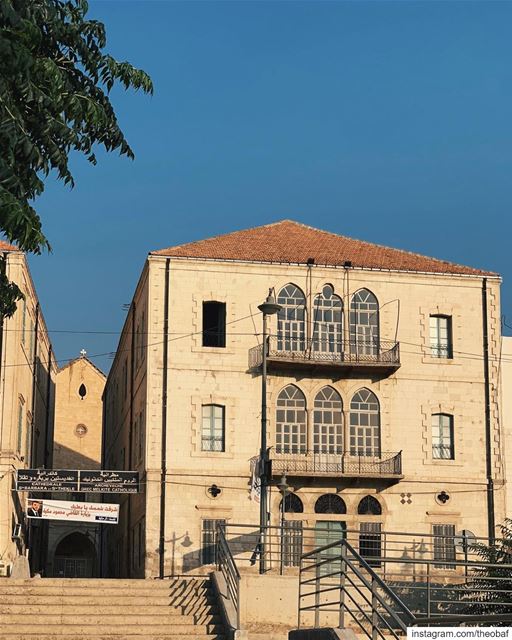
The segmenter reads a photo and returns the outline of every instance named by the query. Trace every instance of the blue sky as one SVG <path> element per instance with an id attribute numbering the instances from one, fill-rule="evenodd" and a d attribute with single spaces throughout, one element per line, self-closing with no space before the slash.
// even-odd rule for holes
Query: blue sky
<path id="1" fill-rule="evenodd" d="M 502 311 L 512 325 L 510 238 L 512 134 L 512 2 L 361 2 L 191 2 L 92 0 L 89 15 L 106 23 L 109 52 L 150 72 L 156 88 L 153 98 L 117 89 L 111 94 L 121 125 L 136 154 L 135 162 L 100 152 L 97 168 L 76 157 L 72 164 L 77 184 L 73 191 L 51 179 L 38 205 L 54 253 L 29 260 L 58 359 L 74 358 L 83 346 L 91 356 L 115 350 L 124 317 L 123 304 L 129 302 L 148 251 L 289 217 L 337 233 L 500 272 L 504 276 Z M 106 356 L 94 360 L 105 371 L 111 364 Z"/>

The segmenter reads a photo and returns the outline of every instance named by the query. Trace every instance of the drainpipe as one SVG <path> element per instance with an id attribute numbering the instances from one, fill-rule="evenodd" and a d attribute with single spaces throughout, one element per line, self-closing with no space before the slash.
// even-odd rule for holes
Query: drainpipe
<path id="1" fill-rule="evenodd" d="M 32 416 L 31 421 L 31 438 L 30 461 L 30 467 L 34 469 L 38 461 L 37 458 L 37 451 L 34 446 L 35 442 L 36 412 L 37 382 L 37 363 L 38 341 L 39 318 L 40 306 L 37 302 L 36 309 L 36 314 L 34 332 L 34 344 L 33 367 L 31 412 Z"/>
<path id="2" fill-rule="evenodd" d="M 482 286 L 482 306 L 483 328 L 483 350 L 484 372 L 485 412 L 485 445 L 486 455 L 487 499 L 488 521 L 488 531 L 489 545 L 493 546 L 495 542 L 495 524 L 494 501 L 494 485 L 492 473 L 492 462 L 491 441 L 492 443 L 491 420 L 490 391 L 489 360 L 488 327 L 487 298 L 487 280 L 484 276 Z"/>
<path id="3" fill-rule="evenodd" d="M 170 260 L 171 259 L 167 258 L 165 268 L 164 303 L 163 355 L 162 394 L 162 424 L 161 457 L 161 475 L 160 498 L 160 529 L 159 552 L 159 575 L 160 579 L 164 579 L 165 551 L 165 519 L 166 497 L 166 482 L 167 462 L 166 458 L 167 440 L 167 397 L 168 375 L 168 347 L 169 325 L 169 282 Z"/>
<path id="4" fill-rule="evenodd" d="M 47 378 L 46 401 L 45 424 L 46 440 L 44 464 L 45 468 L 52 468 L 53 464 L 53 429 L 50 429 L 50 417 L 51 387 L 51 379 L 52 357 L 53 353 L 51 345 L 48 352 L 48 374 Z"/>
<path id="5" fill-rule="evenodd" d="M 133 445 L 133 419 L 134 413 L 133 409 L 134 391 L 134 375 L 135 371 L 134 366 L 135 342 L 135 320 L 136 306 L 133 301 L 131 310 L 132 316 L 131 323 L 130 372 L 130 396 L 129 419 L 130 428 L 129 433 L 128 452 L 129 468 L 132 469 Z M 127 495 L 127 533 L 126 558 L 128 577 L 131 577 L 132 569 L 131 565 L 130 542 L 131 508 L 132 495 Z M 133 546 L 133 538 L 131 542 Z"/>

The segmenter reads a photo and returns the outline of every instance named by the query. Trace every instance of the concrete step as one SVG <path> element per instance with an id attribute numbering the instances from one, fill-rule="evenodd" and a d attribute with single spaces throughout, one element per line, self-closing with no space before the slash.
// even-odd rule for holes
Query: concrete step
<path id="1" fill-rule="evenodd" d="M 193 598 L 208 597 L 209 593 L 206 589 L 200 592 L 191 592 L 173 591 L 167 589 L 141 585 L 140 586 L 122 589 L 114 587 L 107 587 L 103 586 L 94 588 L 77 585 L 62 586 L 54 585 L 47 585 L 35 586 L 29 584 L 25 586 L 15 585 L 8 587 L 0 586 L 0 596 L 12 594 L 19 595 L 70 595 L 81 596 L 91 594 L 105 596 L 133 595 L 142 596 L 153 597 L 166 595 L 173 598 Z"/>
<path id="2" fill-rule="evenodd" d="M 111 604 L 75 604 L 64 605 L 52 601 L 44 603 L 27 605 L 28 603 L 21 604 L 19 600 L 15 603 L 6 603 L 2 600 L 0 604 L 0 621 L 9 622 L 9 616 L 23 616 L 26 621 L 28 615 L 39 615 L 42 619 L 47 620 L 47 616 L 54 615 L 61 617 L 83 615 L 89 619 L 90 616 L 117 616 L 121 615 L 125 617 L 136 616 L 142 617 L 151 616 L 170 618 L 174 621 L 181 620 L 193 623 L 197 620 L 197 614 L 208 624 L 220 623 L 220 616 L 209 612 L 203 612 L 196 614 L 185 615 L 179 610 L 168 605 L 160 606 L 152 604 L 145 606 L 139 604 L 122 607 Z"/>
<path id="3" fill-rule="evenodd" d="M 25 623 L 6 624 L 2 622 L 0 626 L 0 638 L 4 634 L 10 634 L 19 637 L 23 635 L 43 635 L 48 636 L 73 635 L 82 640 L 99 635 L 106 636 L 132 635 L 136 634 L 167 637 L 183 637 L 187 638 L 191 635 L 222 635 L 225 631 L 217 626 L 201 626 L 182 624 L 156 624 L 152 623 L 136 624 L 109 624 L 102 624 L 101 628 L 96 624 L 78 624 L 71 626 L 59 623 L 49 624 L 44 623 L 27 624 L 27 616 L 25 616 Z"/>
<path id="4" fill-rule="evenodd" d="M 168 607 L 172 610 L 181 610 L 171 604 L 169 595 L 149 597 L 143 597 L 128 595 L 123 595 L 111 596 L 107 598 L 101 595 L 86 594 L 79 597 L 70 595 L 59 595 L 50 597 L 46 594 L 32 595 L 26 595 L 0 594 L 0 602 L 4 605 L 14 605 L 22 603 L 28 606 L 47 605 L 51 602 L 59 606 L 75 606 L 78 601 L 80 605 L 95 606 L 109 605 L 132 606 L 157 606 Z"/>
<path id="5" fill-rule="evenodd" d="M 37 631 L 33 634 L 7 633 L 3 633 L 0 629 L 0 640 L 84 640 L 84 636 L 71 634 L 67 631 L 57 635 L 41 635 L 41 631 Z M 140 629 L 132 634 L 126 634 L 106 635 L 100 631 L 97 634 L 88 636 L 85 640 L 92 638 L 95 640 L 168 640 L 168 638 L 176 638 L 180 635 L 163 635 L 159 634 L 153 635 L 150 633 L 141 633 Z M 205 634 L 198 633 L 186 635 L 186 640 L 227 640 L 226 636 L 222 634 Z"/>

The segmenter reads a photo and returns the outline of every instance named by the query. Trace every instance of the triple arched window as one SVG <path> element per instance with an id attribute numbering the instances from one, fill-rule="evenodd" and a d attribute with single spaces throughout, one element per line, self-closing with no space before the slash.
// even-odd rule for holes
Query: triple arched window
<path id="1" fill-rule="evenodd" d="M 310 450 L 314 454 L 331 454 L 340 455 L 349 451 L 350 455 L 380 457 L 380 408 L 378 399 L 373 392 L 365 388 L 359 390 L 351 399 L 349 415 L 348 448 L 345 443 L 343 404 L 340 394 L 331 386 L 325 386 L 314 396 L 311 420 L 312 434 L 308 438 L 308 420 L 306 398 L 302 391 L 295 385 L 287 385 L 278 395 L 276 405 L 276 437 L 275 446 L 277 454 L 307 454 Z"/>
<path id="2" fill-rule="evenodd" d="M 376 296 L 366 288 L 360 289 L 351 296 L 348 333 L 349 345 L 345 345 L 343 300 L 335 291 L 333 285 L 325 283 L 321 292 L 314 296 L 311 329 L 308 331 L 306 308 L 306 298 L 302 290 L 292 282 L 280 289 L 277 299 L 282 308 L 278 313 L 277 324 L 277 351 L 291 352 L 311 350 L 316 353 L 343 354 L 344 351 L 359 355 L 376 355 L 379 351 L 380 336 L 379 325 L 379 305 Z"/>

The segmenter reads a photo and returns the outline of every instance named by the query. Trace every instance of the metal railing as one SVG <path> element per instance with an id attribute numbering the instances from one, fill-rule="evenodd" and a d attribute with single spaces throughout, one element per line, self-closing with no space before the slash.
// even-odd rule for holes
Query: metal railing
<path id="1" fill-rule="evenodd" d="M 346 627 L 348 617 L 367 635 L 374 640 L 380 636 L 384 640 L 386 634 L 395 638 L 407 633 L 407 628 L 414 619 L 414 615 L 373 570 L 362 556 L 358 554 L 346 540 L 340 540 L 305 554 L 301 558 L 298 601 L 298 626 L 301 627 L 304 614 L 313 613 L 313 627 L 322 627 L 321 614 L 337 612 L 337 622 L 332 615 L 327 620 L 328 626 Z"/>
<path id="2" fill-rule="evenodd" d="M 478 552 L 478 544 L 487 544 L 487 539 L 473 537 L 468 531 L 455 535 L 436 535 L 428 533 L 405 533 L 379 530 L 378 516 L 358 516 L 362 521 L 359 529 L 345 528 L 342 515 L 314 514 L 319 521 L 316 527 L 304 527 L 300 513 L 283 513 L 280 526 L 265 526 L 263 545 L 259 525 L 226 523 L 217 539 L 217 558 L 231 592 L 230 596 L 239 610 L 239 570 L 257 573 L 262 549 L 264 554 L 264 565 L 267 572 L 299 576 L 300 582 L 299 616 L 303 614 L 303 622 L 320 625 L 330 621 L 337 627 L 341 618 L 344 625 L 350 620 L 358 628 L 364 627 L 368 636 L 375 640 L 379 637 L 400 634 L 405 626 L 512 622 L 512 564 L 486 562 Z M 378 525 L 368 529 L 369 522 Z M 502 542 L 496 539 L 497 549 Z M 322 539 L 329 544 L 319 544 Z"/>
<path id="3" fill-rule="evenodd" d="M 402 476 L 402 452 L 382 452 L 378 455 L 358 455 L 347 452 L 340 454 L 316 453 L 279 453 L 272 448 L 271 452 L 272 470 L 273 475 L 319 474 L 362 477 L 375 476 Z"/>
<path id="4" fill-rule="evenodd" d="M 222 573 L 226 586 L 228 599 L 233 606 L 236 618 L 236 629 L 240 629 L 240 575 L 226 538 L 224 525 L 218 523 L 216 531 L 216 559 L 218 570 Z"/>
<path id="5" fill-rule="evenodd" d="M 349 621 L 372 640 L 385 639 L 391 636 L 396 638 L 405 633 L 408 626 L 483 624 L 512 623 L 512 565 L 480 563 L 476 562 L 466 563 L 464 578 L 456 583 L 442 585 L 445 591 L 452 594 L 452 598 L 444 603 L 452 606 L 455 600 L 464 605 L 463 611 L 454 612 L 453 607 L 447 606 L 437 615 L 428 615 L 412 610 L 403 597 L 381 577 L 373 565 L 351 546 L 345 538 L 303 554 L 301 558 L 299 577 L 298 623 L 299 627 L 305 622 L 307 626 L 337 626 L 344 628 Z M 498 572 L 503 582 L 489 583 L 487 578 Z M 482 583 L 482 572 L 488 576 Z M 467 569 L 477 575 L 468 576 Z M 500 584 L 507 585 L 508 589 L 500 588 Z M 380 565 L 386 561 L 381 557 Z M 475 612 L 481 607 L 480 613 Z"/>
<path id="6" fill-rule="evenodd" d="M 400 358 L 399 343 L 387 340 L 377 340 L 369 342 L 360 341 L 334 342 L 302 338 L 298 336 L 268 336 L 267 341 L 267 356 L 269 363 L 273 361 L 326 364 L 341 366 L 367 365 L 374 366 L 382 365 L 400 367 Z M 249 367 L 254 368 L 262 365 L 263 351 L 263 345 L 259 345 L 249 349 Z"/>

